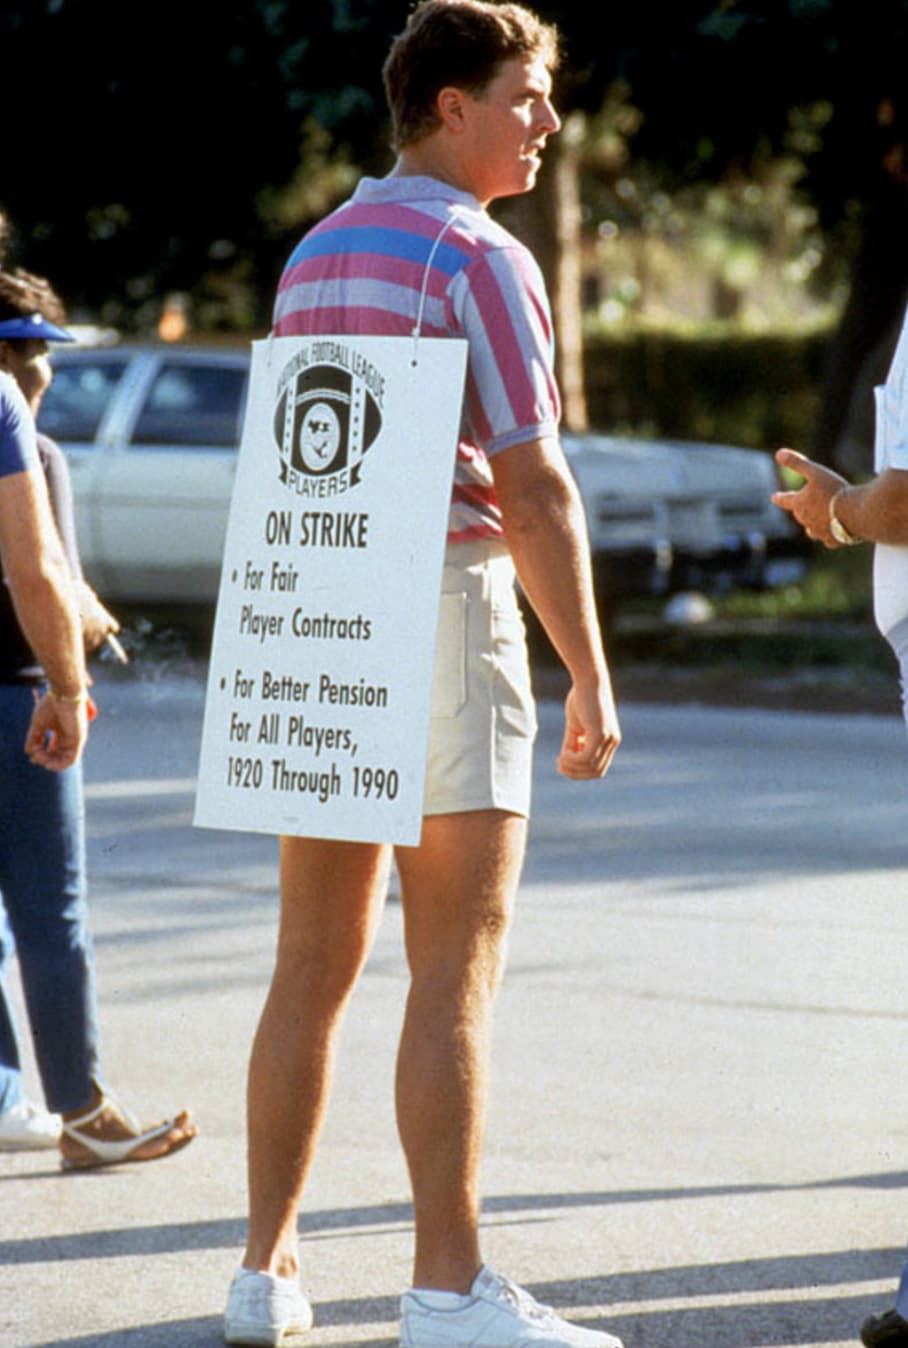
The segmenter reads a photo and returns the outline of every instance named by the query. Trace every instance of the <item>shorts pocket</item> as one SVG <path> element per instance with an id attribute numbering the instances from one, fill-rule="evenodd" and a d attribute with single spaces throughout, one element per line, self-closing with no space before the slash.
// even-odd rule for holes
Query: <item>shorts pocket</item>
<path id="1" fill-rule="evenodd" d="M 530 739 L 535 735 L 537 727 L 534 701 L 532 691 L 524 622 L 516 601 L 511 607 L 495 609 L 492 619 L 492 629 L 496 686 L 495 698 L 499 729 L 504 734 Z"/>
<path id="2" fill-rule="evenodd" d="M 462 710 L 467 700 L 467 617 L 469 601 L 467 593 L 442 593 L 440 602 L 432 696 L 431 714 L 432 718 L 452 718 Z"/>

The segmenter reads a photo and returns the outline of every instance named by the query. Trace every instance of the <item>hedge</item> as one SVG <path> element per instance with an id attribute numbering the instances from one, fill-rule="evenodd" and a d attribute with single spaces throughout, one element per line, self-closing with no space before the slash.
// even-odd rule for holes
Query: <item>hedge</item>
<path id="1" fill-rule="evenodd" d="M 590 426 L 605 432 L 688 439 L 772 449 L 783 443 L 806 449 L 819 404 L 831 333 L 827 330 L 791 334 L 690 335 L 674 331 L 638 330 L 632 333 L 594 332 L 585 337 L 585 374 Z"/>

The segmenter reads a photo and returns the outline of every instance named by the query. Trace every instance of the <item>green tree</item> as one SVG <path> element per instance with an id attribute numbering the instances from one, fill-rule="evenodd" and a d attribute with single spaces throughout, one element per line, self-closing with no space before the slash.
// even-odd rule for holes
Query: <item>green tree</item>
<path id="1" fill-rule="evenodd" d="M 852 290 L 831 350 L 825 393 L 811 450 L 823 459 L 847 462 L 855 417 L 870 412 L 869 386 L 883 373 L 908 295 L 908 97 L 904 88 L 908 63 L 908 0 L 878 0 L 869 8 L 846 0 L 728 0 L 717 3 L 694 2 L 653 13 L 647 6 L 618 14 L 599 43 L 572 4 L 550 7 L 563 15 L 576 52 L 588 52 L 587 64 L 576 62 L 572 96 L 577 106 L 595 110 L 611 77 L 622 80 L 643 117 L 630 145 L 634 158 L 654 168 L 668 189 L 748 172 L 756 157 L 795 151 L 807 168 L 800 188 L 817 207 L 822 228 L 852 260 Z"/>
<path id="2" fill-rule="evenodd" d="M 0 16 L 0 44 L 7 55 L 4 88 L 14 125 L 4 135 L 0 200 L 13 226 L 13 258 L 52 276 L 72 304 L 96 308 L 102 295 L 109 315 L 120 321 L 167 290 L 195 291 L 204 277 L 230 271 L 245 259 L 253 292 L 261 298 L 254 318 L 263 321 L 287 244 L 279 211 L 273 223 L 263 213 L 278 190 L 311 166 L 314 181 L 326 181 L 326 164 L 349 142 L 363 165 L 379 158 L 377 131 L 383 120 L 374 51 L 385 45 L 396 6 L 324 0 L 157 0 L 154 5 L 124 5 L 117 0 L 8 0 Z"/>
<path id="3" fill-rule="evenodd" d="M 0 20 L 9 125 L 4 137 L 0 199 L 13 224 L 13 258 L 51 275 L 69 299 L 121 322 L 156 305 L 168 289 L 209 297 L 212 320 L 265 323 L 277 275 L 293 238 L 364 170 L 382 172 L 390 165 L 379 67 L 390 38 L 404 23 L 410 0 L 180 0 L 125 6 L 118 0 L 5 0 Z M 803 187 L 817 205 L 824 227 L 855 259 L 854 287 L 835 352 L 817 448 L 831 450 L 841 440 L 856 371 L 881 352 L 905 301 L 908 271 L 902 242 L 908 209 L 904 75 L 908 50 L 908 0 L 878 0 L 869 8 L 847 0 L 687 0 L 683 5 L 598 7 L 587 0 L 536 0 L 541 13 L 562 25 L 569 57 L 558 90 L 571 133 L 555 139 L 537 196 L 513 208 L 514 223 L 535 242 L 555 299 L 564 385 L 573 422 L 583 419 L 578 303 L 579 175 L 602 161 L 600 109 L 617 87 L 640 112 L 628 152 L 671 189 L 747 171 L 754 157 L 789 151 L 794 136 L 807 169 Z"/>

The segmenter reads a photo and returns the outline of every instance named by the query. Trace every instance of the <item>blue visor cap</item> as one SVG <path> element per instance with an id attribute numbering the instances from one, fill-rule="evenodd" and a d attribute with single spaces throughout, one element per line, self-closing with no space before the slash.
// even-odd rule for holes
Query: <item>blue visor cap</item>
<path id="1" fill-rule="evenodd" d="M 0 340 L 21 340 L 34 339 L 55 342 L 71 342 L 76 340 L 72 334 L 47 320 L 39 312 L 0 321 Z"/>

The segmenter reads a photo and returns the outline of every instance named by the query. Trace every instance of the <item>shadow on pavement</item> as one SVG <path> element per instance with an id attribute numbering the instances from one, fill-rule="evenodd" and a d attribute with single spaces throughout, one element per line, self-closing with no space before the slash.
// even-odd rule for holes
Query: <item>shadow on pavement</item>
<path id="1" fill-rule="evenodd" d="M 53 1236 L 0 1240 L 0 1267 L 59 1261 L 128 1257 L 232 1248 L 243 1245 L 246 1232 L 245 1217 L 188 1223 L 140 1226 Z M 484 1217 L 589 1207 L 846 1188 L 872 1188 L 889 1189 L 908 1187 L 908 1171 L 842 1177 L 799 1184 L 750 1183 L 658 1189 L 490 1196 L 483 1201 Z M 299 1229 L 301 1240 L 343 1236 L 344 1232 L 412 1223 L 412 1206 L 408 1201 L 351 1208 L 326 1209 L 301 1213 Z M 779 1265 L 787 1269 L 797 1265 L 811 1268 L 810 1285 L 843 1281 L 840 1269 L 829 1279 L 817 1275 L 837 1258 L 850 1264 L 863 1258 L 878 1257 L 888 1261 L 880 1272 L 862 1273 L 863 1280 L 894 1275 L 903 1255 L 901 1250 L 872 1251 L 865 1256 L 858 1250 L 843 1255 L 815 1254 L 722 1265 L 723 1270 L 758 1267 L 767 1275 Z M 0 1183 L 61 1178 L 57 1169 L 18 1175 L 0 1175 Z M 111 1177 L 101 1170 L 68 1177 L 68 1183 L 99 1183 Z M 626 1300 L 629 1294 L 621 1288 L 616 1299 Z M 671 1269 L 670 1276 L 677 1281 L 677 1271 Z M 784 1285 L 776 1282 L 759 1285 Z"/>
<path id="2" fill-rule="evenodd" d="M 881 1309 L 880 1296 L 859 1296 L 728 1306 L 715 1306 L 657 1312 L 610 1319 L 601 1326 L 619 1335 L 627 1348 L 652 1348 L 661 1344 L 667 1348 L 764 1348 L 794 1345 L 832 1345 L 845 1342 L 857 1343 L 860 1327 L 867 1316 Z"/>
<path id="3" fill-rule="evenodd" d="M 774 1345 L 831 1344 L 855 1340 L 864 1317 L 881 1308 L 881 1297 L 864 1295 L 753 1302 L 746 1304 L 655 1308 L 632 1314 L 593 1317 L 569 1316 L 575 1323 L 619 1334 L 628 1348 L 667 1344 L 674 1348 L 770 1348 Z M 32 1348 L 207 1348 L 222 1343 L 220 1316 L 208 1316 L 35 1343 Z M 354 1299 L 317 1304 L 317 1330 L 394 1322 L 398 1313 L 397 1296 L 379 1299 Z M 626 1275 L 636 1286 L 640 1303 L 650 1301 L 659 1279 L 668 1277 L 672 1285 L 686 1278 L 686 1296 L 721 1295 L 729 1290 L 723 1281 L 723 1267 L 706 1266 Z M 548 1296 L 561 1309 L 567 1310 L 571 1302 L 613 1292 L 613 1283 L 623 1284 L 624 1275 L 616 1279 L 588 1280 L 578 1283 L 563 1282 L 533 1287 L 534 1294 Z M 738 1273 L 743 1266 L 750 1271 L 746 1282 L 762 1286 L 764 1262 L 779 1269 L 798 1268 L 799 1259 L 755 1261 L 730 1266 Z M 850 1255 L 846 1252 L 826 1256 L 839 1275 L 848 1274 Z M 397 1337 L 356 1341 L 358 1348 L 396 1348 Z M 783 1277 L 783 1286 L 791 1285 L 791 1273 Z M 852 1276 L 867 1276 L 863 1265 Z M 811 1256 L 810 1267 L 818 1261 Z M 878 1256 L 893 1252 L 877 1251 Z"/>
<path id="4" fill-rule="evenodd" d="M 834 1344 L 855 1340 L 865 1316 L 885 1308 L 888 1298 L 883 1294 L 847 1295 L 847 1285 L 889 1281 L 894 1291 L 904 1251 L 885 1248 L 802 1254 L 606 1274 L 596 1277 L 531 1284 L 532 1293 L 579 1323 L 605 1327 L 622 1336 L 627 1348 L 664 1344 L 677 1348 L 748 1348 L 804 1344 Z M 241 1245 L 246 1222 L 232 1219 L 188 1224 L 161 1225 L 0 1242 L 0 1263 L 9 1265 L 188 1253 Z M 503 1195 L 488 1199 L 485 1213 L 531 1213 L 546 1209 L 838 1187 L 904 1187 L 908 1174 L 897 1172 L 819 1181 L 803 1185 L 729 1185 L 687 1189 L 565 1194 Z M 35 1343 L 34 1348 L 206 1348 L 220 1343 L 221 1318 L 208 1316 Z M 411 1205 L 404 1203 L 306 1213 L 300 1224 L 302 1239 L 329 1238 L 370 1227 L 410 1223 Z M 347 1299 L 317 1303 L 317 1323 L 325 1329 L 393 1324 L 398 1316 L 398 1293 L 389 1296 Z M 360 1348 L 392 1348 L 396 1339 L 356 1340 Z M 815 1295 L 823 1288 L 841 1288 L 839 1294 Z M 615 1305 L 615 1315 L 600 1311 Z M 589 1307 L 601 1312 L 590 1317 Z"/>

